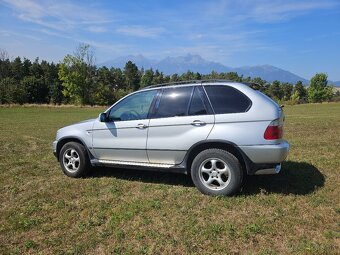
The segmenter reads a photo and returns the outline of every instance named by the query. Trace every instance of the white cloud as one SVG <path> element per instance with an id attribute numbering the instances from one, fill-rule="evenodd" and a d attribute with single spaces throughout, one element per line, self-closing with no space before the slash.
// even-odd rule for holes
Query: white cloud
<path id="1" fill-rule="evenodd" d="M 106 27 L 100 26 L 89 26 L 87 29 L 88 31 L 96 33 L 103 33 L 108 31 Z"/>
<path id="2" fill-rule="evenodd" d="M 132 46 L 131 45 L 123 44 L 111 43 L 94 41 L 92 40 L 83 40 L 80 38 L 78 38 L 78 41 L 84 43 L 88 44 L 102 50 L 106 51 L 106 53 L 111 55 L 118 54 L 119 54 L 125 51 L 125 52 L 129 50 Z"/>
<path id="3" fill-rule="evenodd" d="M 325 9 L 329 9 L 339 5 L 339 2 L 332 0 L 316 1 L 318 0 L 302 0 L 298 1 L 288 0 L 246 0 L 240 1 L 232 0 L 219 0 L 221 1 L 210 2 L 203 8 L 206 10 L 203 14 L 206 19 L 211 19 L 225 17 L 226 22 L 233 21 L 229 23 L 237 24 L 233 22 L 254 21 L 264 23 L 269 23 L 276 22 L 293 18 L 315 10 Z"/>
<path id="4" fill-rule="evenodd" d="M 255 6 L 250 14 L 250 17 L 258 21 L 263 22 L 272 22 L 289 19 L 298 16 L 303 15 L 313 10 L 326 9 L 334 7 L 337 3 L 330 1 L 309 1 L 305 2 L 303 1 L 299 2 L 293 1 L 271 1 L 264 4 L 257 6 Z"/>
<path id="5" fill-rule="evenodd" d="M 85 5 L 75 4 L 63 1 L 49 1 L 17 0 L 3 0 L 4 3 L 13 10 L 16 15 L 22 20 L 31 22 L 48 28 L 62 31 L 69 30 L 86 25 L 106 24 L 112 22 L 112 20 L 106 12 L 97 8 L 91 8 L 91 6 L 85 7 Z"/>
<path id="6" fill-rule="evenodd" d="M 120 28 L 119 28 L 115 31 L 118 32 L 118 33 L 130 36 L 140 37 L 149 38 L 153 38 L 158 37 L 163 31 L 164 33 L 164 29 L 159 27 L 152 27 L 134 26 L 125 26 Z"/>
<path id="7" fill-rule="evenodd" d="M 0 30 L 0 35 L 6 37 L 23 37 L 37 41 L 38 41 L 42 40 L 38 37 L 30 34 L 21 33 L 19 33 L 12 31 L 4 30 Z"/>
<path id="8" fill-rule="evenodd" d="M 61 37 L 79 43 L 85 43 L 104 51 L 109 52 L 111 53 L 109 54 L 117 54 L 132 47 L 131 45 L 103 42 L 93 41 L 95 40 L 89 40 L 85 38 L 73 35 L 65 35 L 58 32 L 55 32 L 48 29 L 40 29 L 39 31 L 41 32 L 49 35 Z M 1 35 L 1 31 L 0 29 L 0 33 Z"/>

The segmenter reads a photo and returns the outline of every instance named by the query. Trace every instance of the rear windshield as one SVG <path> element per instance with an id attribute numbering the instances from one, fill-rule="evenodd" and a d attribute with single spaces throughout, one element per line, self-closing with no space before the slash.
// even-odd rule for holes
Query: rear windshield
<path id="1" fill-rule="evenodd" d="M 216 114 L 239 113 L 248 111 L 251 106 L 251 101 L 248 97 L 238 90 L 232 87 L 224 85 L 208 85 L 204 86 L 208 96 Z"/>

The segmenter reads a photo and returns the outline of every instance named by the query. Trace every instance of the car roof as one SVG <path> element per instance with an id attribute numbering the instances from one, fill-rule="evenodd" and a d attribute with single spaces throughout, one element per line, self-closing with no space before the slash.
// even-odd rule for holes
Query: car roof
<path id="1" fill-rule="evenodd" d="M 241 84 L 249 86 L 255 83 L 241 82 L 239 82 L 230 80 L 216 79 L 209 79 L 205 80 L 191 80 L 174 82 L 159 84 L 152 85 L 145 87 L 139 90 L 147 90 L 151 89 L 164 88 L 182 86 L 186 86 L 205 85 L 232 85 Z"/>

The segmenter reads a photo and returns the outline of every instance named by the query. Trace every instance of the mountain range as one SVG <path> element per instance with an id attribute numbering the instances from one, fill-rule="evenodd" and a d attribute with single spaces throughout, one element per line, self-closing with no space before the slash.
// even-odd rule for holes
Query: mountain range
<path id="1" fill-rule="evenodd" d="M 335 86 L 340 87 L 340 81 L 337 81 L 333 82 L 328 82 L 331 84 Z"/>
<path id="2" fill-rule="evenodd" d="M 110 61 L 103 62 L 99 66 L 115 67 L 124 68 L 125 65 L 129 60 L 136 64 L 140 68 L 148 69 L 150 68 L 157 69 L 165 74 L 171 75 L 175 73 L 180 74 L 187 72 L 189 70 L 193 72 L 198 72 L 202 74 L 208 74 L 213 71 L 220 72 L 235 72 L 246 77 L 250 76 L 251 78 L 260 77 L 269 82 L 276 80 L 283 82 L 295 83 L 298 81 L 302 81 L 304 85 L 309 85 L 309 80 L 306 79 L 293 73 L 274 66 L 268 65 L 249 66 L 239 67 L 229 67 L 217 62 L 209 61 L 204 59 L 199 55 L 188 54 L 184 56 L 172 57 L 167 57 L 160 60 L 156 60 L 147 58 L 142 55 L 133 55 L 123 56 Z M 338 82 L 330 82 L 330 83 L 338 86 L 340 85 L 340 81 Z"/>

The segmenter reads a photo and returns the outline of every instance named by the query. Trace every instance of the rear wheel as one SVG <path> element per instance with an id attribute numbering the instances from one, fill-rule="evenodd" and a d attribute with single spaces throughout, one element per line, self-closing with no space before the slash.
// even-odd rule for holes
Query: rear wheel
<path id="1" fill-rule="evenodd" d="M 242 181 L 242 177 L 243 173 L 240 164 L 238 160 L 235 156 L 228 152 L 220 149 L 207 149 L 198 154 L 193 161 L 191 169 L 191 174 L 193 181 L 195 185 L 202 193 L 210 195 L 231 195 L 239 191 L 241 187 Z"/>
<path id="2" fill-rule="evenodd" d="M 59 155 L 59 159 L 61 167 L 64 173 L 68 176 L 76 178 L 83 177 L 87 172 L 90 167 L 90 163 L 89 160 L 88 155 L 85 148 L 82 144 L 74 142 L 69 142 L 64 145 L 61 150 Z"/>

